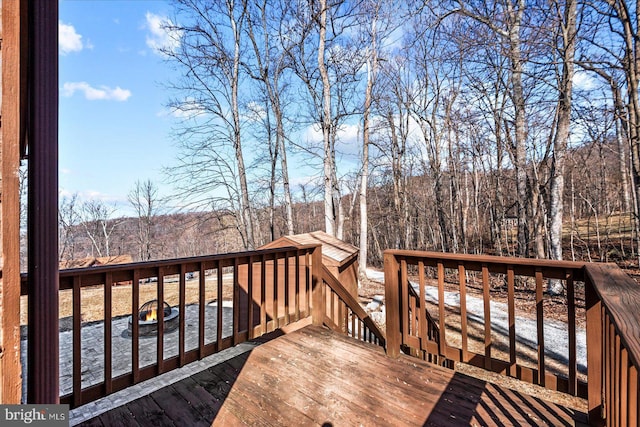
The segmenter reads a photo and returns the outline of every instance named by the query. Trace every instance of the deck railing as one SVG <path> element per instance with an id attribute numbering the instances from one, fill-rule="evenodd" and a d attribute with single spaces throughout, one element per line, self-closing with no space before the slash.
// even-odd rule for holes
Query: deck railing
<path id="1" fill-rule="evenodd" d="M 393 250 L 385 252 L 386 313 L 387 354 L 396 358 L 402 351 L 425 358 L 430 355 L 470 364 L 548 388 L 588 399 L 590 423 L 596 425 L 604 421 L 609 425 L 637 425 L 639 406 L 638 364 L 640 352 L 640 287 L 615 265 L 589 264 L 569 262 Z M 565 291 L 566 318 L 554 324 L 545 314 L 545 309 L 558 302 L 544 292 L 549 281 L 561 281 Z M 429 324 L 426 311 L 420 308 L 430 292 L 434 291 L 433 311 L 437 311 L 438 333 Z M 472 313 L 469 309 L 468 289 L 473 285 L 481 296 Z M 558 324 L 564 325 L 565 333 L 558 344 L 558 331 L 551 333 Z M 577 345 L 579 336 L 586 341 L 586 355 Z M 498 295 L 507 301 L 503 304 L 495 303 Z M 586 333 L 578 326 L 585 320 Z M 530 333 L 524 328 L 531 324 L 535 325 Z M 528 293 L 532 302 L 521 297 Z M 553 337 L 552 346 L 544 343 Z"/>
<path id="2" fill-rule="evenodd" d="M 323 265 L 323 275 L 322 298 L 324 310 L 322 310 L 322 323 L 334 330 L 360 340 L 373 343 L 384 347 L 386 342 L 384 334 L 378 326 L 365 311 L 358 302 L 342 285 L 326 266 Z"/>
<path id="3" fill-rule="evenodd" d="M 76 407 L 281 327 L 312 315 L 312 298 L 322 279 L 321 245 L 304 246 L 208 256 L 64 270 L 60 270 L 60 295 L 71 298 L 70 331 L 60 333 L 71 335 L 70 344 L 61 343 L 61 367 L 70 362 L 69 373 L 61 368 L 62 375 L 71 374 L 71 383 L 66 388 L 61 385 L 61 402 Z M 158 310 L 157 333 L 149 338 L 141 336 L 138 318 L 142 294 L 148 299 L 166 300 L 170 293 L 175 300 L 173 304 L 178 309 L 178 322 L 176 331 L 165 331 L 164 310 Z M 114 315 L 114 293 L 125 289 L 129 294 L 127 315 Z M 83 322 L 91 305 L 101 311 L 98 321 Z M 23 276 L 22 296 L 27 294 L 28 279 Z M 127 357 L 125 373 L 121 371 L 123 354 Z M 125 325 L 130 315 L 132 320 L 130 332 Z M 35 337 L 28 337 L 29 344 Z M 93 365 L 86 365 L 91 358 Z"/>
<path id="4" fill-rule="evenodd" d="M 585 268 L 586 298 L 589 405 L 590 420 L 603 419 L 609 426 L 637 426 L 640 422 L 640 386 L 638 380 L 638 371 L 640 367 L 640 286 L 614 264 L 588 264 Z"/>

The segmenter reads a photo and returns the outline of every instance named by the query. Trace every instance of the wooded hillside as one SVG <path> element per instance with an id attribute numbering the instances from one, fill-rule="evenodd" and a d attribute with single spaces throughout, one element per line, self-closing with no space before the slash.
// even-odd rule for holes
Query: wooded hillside
<path id="1" fill-rule="evenodd" d="M 504 254 L 544 258 L 626 258 L 638 256 L 640 173 L 639 29 L 636 2 L 526 1 L 522 0 L 393 2 L 388 0 L 340 1 L 294 1 L 282 0 L 222 2 L 174 0 L 174 15 L 162 23 L 170 42 L 158 49 L 183 77 L 166 83 L 169 108 L 183 119 L 175 127 L 176 160 L 165 169 L 183 212 L 215 212 L 161 216 L 153 207 L 154 195 L 138 183 L 131 196 L 139 218 L 114 221 L 114 212 L 99 212 L 80 218 L 68 218 L 62 233 L 81 223 L 90 242 L 82 250 L 135 252 L 140 259 L 250 249 L 286 234 L 322 229 L 361 248 L 361 265 L 379 264 L 385 248 L 428 249 L 456 252 Z M 61 236 L 62 257 L 69 256 L 71 240 Z M 619 223 L 614 234 L 610 221 Z"/>

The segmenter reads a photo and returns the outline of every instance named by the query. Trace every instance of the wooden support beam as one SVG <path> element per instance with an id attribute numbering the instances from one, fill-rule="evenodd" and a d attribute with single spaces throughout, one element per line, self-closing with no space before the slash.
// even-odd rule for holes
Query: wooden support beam
<path id="1" fill-rule="evenodd" d="M 20 38 L 26 29 L 26 1 L 2 1 L 2 16 L 1 36 L 2 84 L 0 154 L 0 267 L 1 271 L 0 280 L 0 403 L 9 404 L 18 404 L 21 400 L 20 324 L 20 219 L 19 178 L 20 150 L 24 109 L 24 92 L 26 63 Z"/>
<path id="2" fill-rule="evenodd" d="M 59 332 L 58 315 L 59 311 L 58 296 L 59 288 L 58 263 L 58 0 L 28 0 L 29 32 L 29 74 L 28 79 L 29 93 L 28 144 L 28 218 L 29 328 L 27 401 L 36 404 L 57 404 L 59 400 Z"/>

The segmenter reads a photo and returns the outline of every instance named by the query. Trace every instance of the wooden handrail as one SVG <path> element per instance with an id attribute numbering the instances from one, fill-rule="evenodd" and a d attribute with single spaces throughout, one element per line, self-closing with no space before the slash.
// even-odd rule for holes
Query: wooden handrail
<path id="1" fill-rule="evenodd" d="M 348 292 L 327 267 L 323 263 L 322 267 L 323 279 L 324 283 L 328 286 L 365 326 L 377 338 L 378 342 L 381 346 L 385 346 L 386 342 L 386 338 L 384 333 L 370 317 L 355 298 Z M 334 326 L 330 324 L 329 326 Z"/>

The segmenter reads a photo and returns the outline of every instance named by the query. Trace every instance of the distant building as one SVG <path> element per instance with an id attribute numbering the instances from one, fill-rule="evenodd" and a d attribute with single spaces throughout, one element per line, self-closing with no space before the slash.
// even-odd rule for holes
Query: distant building
<path id="1" fill-rule="evenodd" d="M 63 261 L 60 261 L 59 266 L 60 269 L 82 268 L 94 267 L 96 266 L 118 264 L 132 263 L 133 259 L 131 255 L 115 255 L 117 256 L 97 257 L 88 257 L 80 259 L 76 259 Z"/>

